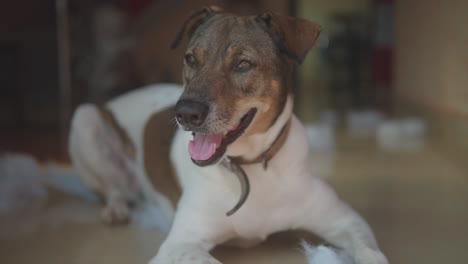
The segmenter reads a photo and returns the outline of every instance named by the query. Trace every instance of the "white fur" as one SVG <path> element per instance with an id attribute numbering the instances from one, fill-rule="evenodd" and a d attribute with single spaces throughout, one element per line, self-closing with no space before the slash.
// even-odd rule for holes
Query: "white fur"
<path id="1" fill-rule="evenodd" d="M 137 152 L 137 160 L 135 170 L 139 182 L 146 199 L 159 206 L 166 216 L 166 220 L 172 220 L 174 213 L 174 209 L 171 205 L 169 200 L 155 191 L 149 181 L 144 169 L 143 142 L 144 125 L 153 114 L 175 104 L 182 92 L 180 85 L 174 84 L 159 84 L 157 85 L 150 85 L 134 91 L 117 98 L 109 102 L 107 106 L 112 111 L 120 125 L 124 128 L 135 145 Z M 173 129 L 171 126 L 165 129 Z"/>
<path id="2" fill-rule="evenodd" d="M 136 192 L 143 192 L 145 198 L 158 207 L 163 213 L 166 222 L 172 220 L 174 211 L 168 199 L 155 191 L 149 181 L 145 171 L 143 152 L 143 136 L 145 124 L 153 113 L 160 111 L 174 104 L 182 92 L 180 86 L 173 84 L 160 84 L 147 86 L 111 100 L 106 106 L 113 114 L 119 124 L 127 133 L 137 150 L 135 160 L 125 155 L 117 134 L 108 126 L 103 121 L 96 106 L 89 104 L 85 104 L 78 107 L 73 117 L 69 141 L 69 151 L 74 167 L 88 186 L 106 196 L 108 212 L 103 212 L 103 218 L 107 219 L 111 215 L 117 215 L 124 222 L 129 215 L 126 200 L 137 200 Z"/>
<path id="3" fill-rule="evenodd" d="M 344 252 L 340 252 L 339 250 L 335 249 L 325 246 L 321 245 L 317 247 L 315 247 L 303 241 L 303 247 L 308 260 L 308 264 L 354 264 L 353 260 Z"/>
<path id="4" fill-rule="evenodd" d="M 173 220 L 172 227 L 166 240 L 160 248 L 158 254 L 151 260 L 151 264 L 210 263 L 220 263 L 208 253 L 216 245 L 228 242 L 244 247 L 260 242 L 274 232 L 292 229 L 302 229 L 315 233 L 338 248 L 342 248 L 352 257 L 356 264 L 384 264 L 388 263 L 384 256 L 380 251 L 370 229 L 363 219 L 337 197 L 333 190 L 322 180 L 312 175 L 309 166 L 309 150 L 306 131 L 300 122 L 292 113 L 292 97 L 289 97 L 284 111 L 273 126 L 265 133 L 242 137 L 228 147 L 227 155 L 242 155 L 248 158 L 255 157 L 269 146 L 285 123 L 291 118 L 291 125 L 288 137 L 282 147 L 269 162 L 268 169 L 264 170 L 261 164 L 242 165 L 250 180 L 251 192 L 245 204 L 233 215 L 229 217 L 224 214 L 237 202 L 240 195 L 239 182 L 234 174 L 221 165 L 199 167 L 193 164 L 187 150 L 188 141 L 192 138 L 191 133 L 180 130 L 176 133 L 171 152 L 171 158 L 183 189 L 183 194 L 179 202 L 176 214 L 172 215 L 170 210 L 163 210 Z M 145 177 L 142 160 L 142 130 L 150 114 L 174 103 L 181 91 L 179 87 L 165 85 L 158 87 L 150 87 L 120 98 L 110 103 L 109 106 L 138 147 L 138 160 L 131 173 L 135 174 L 146 197 L 159 206 L 168 204 L 162 195 L 155 192 Z M 322 261 L 330 261 L 334 258 L 322 248 L 312 251 L 306 248 L 311 263 L 322 263 Z M 72 148 L 71 152 L 76 157 L 87 155 L 94 149 Z M 112 161 L 101 158 L 101 166 Z"/>

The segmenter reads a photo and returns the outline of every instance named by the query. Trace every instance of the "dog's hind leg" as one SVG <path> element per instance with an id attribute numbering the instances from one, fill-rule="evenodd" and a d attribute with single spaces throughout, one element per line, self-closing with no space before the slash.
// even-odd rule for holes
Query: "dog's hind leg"
<path id="1" fill-rule="evenodd" d="M 69 141 L 69 153 L 74 167 L 86 185 L 105 198 L 106 206 L 102 212 L 102 217 L 103 221 L 109 224 L 121 224 L 129 222 L 129 204 L 137 199 L 139 194 L 139 190 L 134 170 L 134 158 L 128 150 L 127 142 L 123 141 L 121 136 L 114 126 L 116 124 L 111 124 L 102 111 L 104 111 L 93 104 L 86 104 L 78 107 L 73 116 L 71 125 Z"/>

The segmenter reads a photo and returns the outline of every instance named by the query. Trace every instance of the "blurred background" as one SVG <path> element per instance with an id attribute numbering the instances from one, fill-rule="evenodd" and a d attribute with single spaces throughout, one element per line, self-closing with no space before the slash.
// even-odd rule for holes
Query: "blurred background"
<path id="1" fill-rule="evenodd" d="M 70 117 L 77 105 L 84 102 L 103 103 L 116 96 L 148 84 L 163 82 L 180 82 L 183 48 L 169 50 L 169 44 L 187 15 L 203 6 L 215 4 L 231 12 L 247 15 L 262 13 L 267 10 L 313 20 L 322 25 L 323 30 L 318 44 L 295 73 L 296 113 L 307 125 L 315 167 L 336 189 L 338 193 L 368 219 L 391 263 L 468 263 L 468 0 L 438 0 L 221 0 L 217 1 L 195 0 L 25 0 L 21 1 L 3 1 L 0 6 L 0 153 L 25 152 L 42 162 L 53 161 L 69 167 L 66 146 Z M 76 197 L 65 197 L 47 190 L 24 194 L 9 191 L 11 177 L 4 158 L 0 170 L 0 240 L 0 263 L 64 263 L 118 263 L 146 261 L 155 251 L 162 235 L 124 229 L 107 229 L 98 223 L 98 216 L 76 222 L 77 211 L 94 216 L 99 205 Z M 219 253 L 225 263 L 295 263 L 297 251 L 271 251 L 271 245 L 243 255 L 235 250 Z M 10 206 L 11 199 L 44 200 L 36 211 L 27 210 L 28 217 L 24 218 L 26 205 Z M 67 224 L 58 224 L 50 218 L 61 218 Z M 63 244 L 64 239 L 74 239 L 72 244 Z M 114 248 L 126 248 L 121 252 L 114 252 Z"/>

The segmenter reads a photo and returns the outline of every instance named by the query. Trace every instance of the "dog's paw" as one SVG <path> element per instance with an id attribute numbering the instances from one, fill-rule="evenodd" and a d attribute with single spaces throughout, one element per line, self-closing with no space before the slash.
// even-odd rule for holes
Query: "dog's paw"
<path id="1" fill-rule="evenodd" d="M 128 224 L 130 220 L 130 214 L 128 206 L 127 206 L 123 204 L 119 206 L 109 206 L 103 209 L 101 213 L 101 218 L 104 223 L 111 225 L 121 225 Z"/>
<path id="2" fill-rule="evenodd" d="M 148 263 L 151 264 L 222 264 L 222 263 L 212 258 L 213 259 L 204 259 L 193 257 L 194 258 L 183 259 L 179 259 L 172 261 L 168 262 L 164 260 L 152 260 Z"/>
<path id="3" fill-rule="evenodd" d="M 355 259 L 356 264 L 388 264 L 388 260 L 387 259 L 382 252 L 368 248 L 366 248 L 358 252 Z"/>
<path id="4" fill-rule="evenodd" d="M 189 247 L 179 247 L 177 248 L 172 248 L 170 251 L 166 250 L 159 252 L 157 256 L 152 259 L 148 264 L 223 264 L 211 256 L 208 252 L 202 251 L 195 248 Z"/>

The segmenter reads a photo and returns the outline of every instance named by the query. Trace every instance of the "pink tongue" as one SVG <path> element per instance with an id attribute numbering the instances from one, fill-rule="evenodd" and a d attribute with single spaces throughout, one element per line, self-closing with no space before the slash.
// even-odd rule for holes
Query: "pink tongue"
<path id="1" fill-rule="evenodd" d="M 195 133 L 194 139 L 188 143 L 189 153 L 192 159 L 197 160 L 208 160 L 213 156 L 216 151 L 216 149 L 220 144 L 222 140 L 223 136 L 222 134 L 207 134 Z"/>

